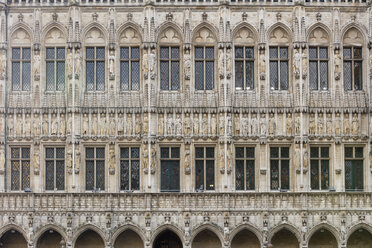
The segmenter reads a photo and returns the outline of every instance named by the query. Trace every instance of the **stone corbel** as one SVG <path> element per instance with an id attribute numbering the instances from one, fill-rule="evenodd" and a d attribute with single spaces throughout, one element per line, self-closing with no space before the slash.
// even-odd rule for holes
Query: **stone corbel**
<path id="1" fill-rule="evenodd" d="M 258 46 L 258 48 L 260 52 L 264 51 L 266 47 L 266 43 L 259 43 Z"/>

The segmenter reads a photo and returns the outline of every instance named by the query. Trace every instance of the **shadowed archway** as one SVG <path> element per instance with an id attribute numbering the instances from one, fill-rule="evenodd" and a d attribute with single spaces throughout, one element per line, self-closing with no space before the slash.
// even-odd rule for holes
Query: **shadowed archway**
<path id="1" fill-rule="evenodd" d="M 62 235 L 56 231 L 52 229 L 45 231 L 40 237 L 37 242 L 37 244 L 36 248 L 60 248 L 62 243 L 64 243 Z"/>
<path id="2" fill-rule="evenodd" d="M 0 248 L 26 248 L 28 247 L 27 242 L 23 235 L 19 232 L 15 230 L 11 229 L 4 233 L 0 239 Z"/>
<path id="3" fill-rule="evenodd" d="M 322 228 L 318 230 L 317 230 L 310 238 L 308 247 L 311 248 L 337 248 L 338 246 L 337 241 L 334 235 L 329 231 L 326 229 Z"/>
<path id="4" fill-rule="evenodd" d="M 259 248 L 261 247 L 260 242 L 256 235 L 254 233 L 247 229 L 244 229 L 237 233 L 232 240 L 231 244 L 231 248 Z"/>
<path id="5" fill-rule="evenodd" d="M 140 236 L 135 232 L 132 230 L 128 229 L 124 231 L 116 238 L 114 245 L 114 248 L 144 248 L 144 244 Z"/>
<path id="6" fill-rule="evenodd" d="M 285 228 L 284 228 L 279 231 L 275 233 L 271 240 L 271 244 L 272 244 L 274 248 L 299 248 L 299 244 L 298 240 L 294 234 L 289 230 Z"/>
<path id="7" fill-rule="evenodd" d="M 156 238 L 153 245 L 153 248 L 182 248 L 182 243 L 180 239 L 177 234 L 169 230 L 164 230 L 166 231 L 161 232 Z"/>
<path id="8" fill-rule="evenodd" d="M 361 229 L 356 230 L 352 233 L 348 239 L 347 243 L 347 247 L 350 248 L 359 248 L 372 247 L 372 235 L 370 232 L 363 228 L 359 228 Z"/>
<path id="9" fill-rule="evenodd" d="M 103 248 L 105 247 L 104 242 L 99 234 L 92 230 L 89 229 L 80 234 L 75 243 L 75 248 Z"/>
<path id="10" fill-rule="evenodd" d="M 219 238 L 218 237 L 215 233 L 208 229 L 205 229 L 197 234 L 193 240 L 192 244 L 192 248 L 217 248 L 221 247 L 221 243 Z"/>

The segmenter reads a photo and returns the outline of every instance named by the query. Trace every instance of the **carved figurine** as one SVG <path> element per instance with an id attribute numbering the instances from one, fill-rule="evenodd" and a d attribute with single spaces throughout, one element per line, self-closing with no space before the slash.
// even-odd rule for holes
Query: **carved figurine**
<path id="1" fill-rule="evenodd" d="M 38 149 L 35 149 L 33 159 L 33 166 L 35 171 L 38 172 L 40 168 L 40 157 Z"/>
<path id="2" fill-rule="evenodd" d="M 64 114 L 61 114 L 60 119 L 61 117 L 60 121 L 59 130 L 59 135 L 65 135 L 65 133 L 66 127 Z"/>
<path id="3" fill-rule="evenodd" d="M 295 146 L 295 154 L 294 159 L 295 167 L 298 167 L 296 168 L 300 167 L 301 159 L 301 155 L 300 146 L 301 145 L 297 144 Z"/>
<path id="4" fill-rule="evenodd" d="M 116 132 L 116 125 L 115 118 L 112 114 L 110 120 L 110 128 L 109 126 L 110 134 L 111 136 L 115 136 Z"/>
<path id="5" fill-rule="evenodd" d="M 133 124 L 132 115 L 133 114 L 129 114 L 127 115 L 126 124 L 126 134 L 128 135 L 132 135 Z"/>
<path id="6" fill-rule="evenodd" d="M 184 76 L 186 80 L 190 80 L 191 74 L 191 58 L 190 51 L 186 53 L 185 52 L 184 59 Z"/>
<path id="7" fill-rule="evenodd" d="M 341 57 L 339 53 L 339 49 L 336 49 L 335 52 L 334 58 L 335 72 L 334 70 L 335 75 L 335 79 L 338 80 L 340 79 L 341 73 L 341 65 L 342 61 Z"/>
<path id="8" fill-rule="evenodd" d="M 239 134 L 240 136 L 240 119 L 239 114 L 236 113 L 234 116 L 234 135 L 238 136 Z"/>
<path id="9" fill-rule="evenodd" d="M 288 136 L 292 136 L 292 131 L 293 133 L 292 128 L 293 128 L 292 115 L 291 113 L 287 113 L 286 118 L 286 133 Z"/>
<path id="10" fill-rule="evenodd" d="M 44 114 L 42 124 L 43 135 L 48 135 L 49 133 L 49 128 L 48 115 L 46 114 Z"/>
<path id="11" fill-rule="evenodd" d="M 220 170 L 223 171 L 224 171 L 225 167 L 225 151 L 223 145 L 220 146 L 219 154 L 219 158 Z"/>
<path id="12" fill-rule="evenodd" d="M 274 114 L 272 113 L 270 114 L 269 123 L 269 135 L 275 135 L 276 130 L 276 126 Z"/>
<path id="13" fill-rule="evenodd" d="M 33 132 L 34 136 L 40 136 L 40 131 L 41 133 L 40 126 L 40 122 L 39 115 L 37 114 L 35 114 L 33 120 Z"/>
<path id="14" fill-rule="evenodd" d="M 72 114 L 70 113 L 68 114 L 67 125 L 67 134 L 72 134 Z"/>
<path id="15" fill-rule="evenodd" d="M 335 134 L 337 135 L 341 135 L 341 120 L 340 113 L 336 113 L 335 122 Z"/>
<path id="16" fill-rule="evenodd" d="M 308 66 L 308 59 L 305 51 L 303 49 L 302 56 L 302 76 L 304 80 L 307 76 Z"/>
<path id="17" fill-rule="evenodd" d="M 218 56 L 218 74 L 221 79 L 224 78 L 224 51 L 223 49 L 219 49 Z"/>
<path id="18" fill-rule="evenodd" d="M 3 80 L 5 78 L 6 66 L 6 54 L 4 49 L 0 50 L 0 80 Z"/>
<path id="19" fill-rule="evenodd" d="M 227 134 L 230 135 L 232 134 L 232 119 L 230 115 L 227 115 Z"/>
<path id="20" fill-rule="evenodd" d="M 144 114 L 143 127 L 143 134 L 146 135 L 147 135 L 149 131 L 148 128 L 149 130 L 149 125 L 148 114 Z"/>
<path id="21" fill-rule="evenodd" d="M 34 68 L 33 73 L 34 71 L 34 76 L 39 76 L 40 74 L 40 62 L 41 60 L 40 55 L 39 53 L 35 53 L 33 57 L 33 64 Z"/>
<path id="22" fill-rule="evenodd" d="M 163 136 L 164 134 L 164 119 L 163 114 L 159 114 L 158 119 L 158 134 L 159 136 Z"/>
<path id="23" fill-rule="evenodd" d="M 135 120 L 135 133 L 136 135 L 140 135 L 142 130 L 142 123 L 139 115 L 137 114 L 136 113 Z"/>
<path id="24" fill-rule="evenodd" d="M 300 115 L 298 112 L 295 116 L 295 133 L 298 134 L 300 133 L 300 124 L 301 126 L 300 119 Z"/>
<path id="25" fill-rule="evenodd" d="M 101 114 L 100 121 L 100 134 L 101 136 L 105 136 L 107 132 L 107 127 L 106 116 L 103 114 Z"/>
<path id="26" fill-rule="evenodd" d="M 295 49 L 294 56 L 293 69 L 294 75 L 295 73 L 296 78 L 298 78 L 300 73 L 301 56 L 301 55 L 298 50 L 299 49 Z"/>
<path id="27" fill-rule="evenodd" d="M 22 136 L 22 128 L 23 124 L 22 117 L 19 113 L 17 116 L 16 129 L 16 135 L 18 136 Z"/>
<path id="28" fill-rule="evenodd" d="M 315 128 L 316 130 L 315 121 L 315 117 L 314 113 L 311 113 L 310 117 L 309 126 L 309 134 L 311 135 L 315 135 Z"/>
<path id="29" fill-rule="evenodd" d="M 143 165 L 143 168 L 146 169 L 147 169 L 148 165 L 148 150 L 147 145 L 144 145 L 143 152 L 142 151 L 143 163 L 142 161 Z"/>
<path id="30" fill-rule="evenodd" d="M 5 165 L 5 154 L 3 149 L 1 149 L 0 152 L 0 173 L 2 174 L 4 173 Z"/>
<path id="31" fill-rule="evenodd" d="M 329 112 L 327 115 L 326 129 L 327 127 L 327 135 L 332 135 L 333 133 L 333 129 L 332 116 Z"/>
<path id="32" fill-rule="evenodd" d="M 80 52 L 80 49 L 76 49 L 75 54 L 74 61 L 75 59 L 75 74 L 77 75 L 81 74 L 80 73 L 81 68 L 82 60 Z"/>
<path id="33" fill-rule="evenodd" d="M 118 135 L 123 135 L 124 133 L 124 127 L 123 118 L 122 114 L 119 114 L 118 118 L 118 122 L 117 129 Z"/>
<path id="34" fill-rule="evenodd" d="M 257 115 L 255 114 L 253 114 L 251 120 L 251 134 L 254 135 L 258 135 L 258 124 Z"/>
<path id="35" fill-rule="evenodd" d="M 168 115 L 167 116 L 167 135 L 172 135 L 173 133 L 174 127 L 174 123 L 173 119 L 170 114 Z"/>
<path id="36" fill-rule="evenodd" d="M 352 134 L 356 136 L 358 135 L 359 131 L 359 126 L 358 117 L 357 113 L 355 113 L 353 114 L 352 125 Z"/>
<path id="37" fill-rule="evenodd" d="M 264 50 L 260 50 L 259 55 L 259 67 L 260 79 L 263 80 L 265 79 L 266 66 L 265 61 L 265 52 Z"/>
<path id="38" fill-rule="evenodd" d="M 88 135 L 89 133 L 89 120 L 87 115 L 86 112 L 83 116 L 82 134 L 83 135 Z"/>
<path id="39" fill-rule="evenodd" d="M 216 114 L 213 113 L 211 117 L 211 133 L 212 135 L 216 135 L 217 133 L 217 121 Z"/>
<path id="40" fill-rule="evenodd" d="M 350 134 L 350 128 L 349 115 L 346 113 L 344 116 L 344 134 L 346 135 Z"/>
<path id="41" fill-rule="evenodd" d="M 93 114 L 92 119 L 91 131 L 91 135 L 98 135 L 98 124 L 97 115 L 95 114 Z"/>
<path id="42" fill-rule="evenodd" d="M 72 75 L 73 69 L 73 58 L 72 49 L 67 49 L 66 64 L 66 69 L 67 75 Z"/>
<path id="43" fill-rule="evenodd" d="M 175 124 L 175 129 L 176 135 L 182 135 L 182 122 L 181 118 L 179 114 L 176 115 Z"/>
<path id="44" fill-rule="evenodd" d="M 186 174 L 189 174 L 191 169 L 190 168 L 190 152 L 189 148 L 186 148 L 185 153 L 185 158 L 184 162 L 185 160 L 184 165 Z"/>
<path id="45" fill-rule="evenodd" d="M 241 125 L 241 131 L 244 136 L 246 136 L 250 134 L 251 130 L 251 124 L 247 115 L 248 114 L 244 114 L 242 118 Z M 239 123 L 235 124 L 239 126 L 240 129 L 240 125 Z"/>
<path id="46" fill-rule="evenodd" d="M 25 121 L 25 134 L 26 136 L 30 136 L 31 134 L 31 122 L 30 115 L 28 114 L 26 114 Z"/>
<path id="47" fill-rule="evenodd" d="M 203 114 L 202 121 L 202 126 L 203 134 L 206 135 L 208 134 L 208 127 L 209 129 L 208 123 L 208 119 L 206 114 Z"/>
<path id="48" fill-rule="evenodd" d="M 10 114 L 8 118 L 7 124 L 8 130 L 9 135 L 14 135 L 14 128 L 13 115 Z"/>
<path id="49" fill-rule="evenodd" d="M 58 129 L 58 122 L 56 114 L 54 114 L 52 115 L 51 130 L 51 134 L 53 135 L 57 135 Z"/>
<path id="50" fill-rule="evenodd" d="M 151 147 L 151 169 L 152 173 L 155 172 L 156 164 L 156 151 L 154 147 Z"/>
<path id="51" fill-rule="evenodd" d="M 319 135 L 323 135 L 324 133 L 324 118 L 322 113 L 321 112 L 318 116 L 317 130 L 317 134 Z"/>
<path id="52" fill-rule="evenodd" d="M 220 113 L 219 118 L 219 133 L 220 135 L 224 135 L 225 129 L 225 125 L 224 120 L 223 113 Z"/>
<path id="53" fill-rule="evenodd" d="M 156 62 L 155 49 L 151 49 L 151 52 L 149 56 L 150 72 L 150 77 L 153 81 L 154 80 L 156 76 L 156 72 L 155 70 L 156 66 Z"/>
<path id="54" fill-rule="evenodd" d="M 191 133 L 191 123 L 190 114 L 188 113 L 186 113 L 184 120 L 184 134 L 186 135 L 190 135 Z"/>
<path id="55" fill-rule="evenodd" d="M 109 73 L 110 79 L 114 77 L 115 73 L 115 52 L 114 50 L 110 50 L 109 55 Z"/>
<path id="56" fill-rule="evenodd" d="M 232 64 L 231 57 L 231 50 L 232 49 L 228 48 L 226 50 L 226 75 L 228 79 L 230 79 L 232 74 L 232 69 L 231 62 Z"/>
<path id="57" fill-rule="evenodd" d="M 260 133 L 262 136 L 266 135 L 266 130 L 267 132 L 266 127 L 266 119 L 264 114 L 262 114 L 260 118 Z"/>
<path id="58" fill-rule="evenodd" d="M 111 148 L 110 146 L 109 154 L 110 162 L 109 167 L 111 171 L 115 169 L 115 150 L 113 146 Z"/>
<path id="59" fill-rule="evenodd" d="M 193 123 L 193 131 L 194 135 L 198 135 L 199 133 L 199 116 L 198 114 L 194 114 Z"/>
<path id="60" fill-rule="evenodd" d="M 148 79 L 149 66 L 148 68 L 149 58 L 148 51 L 147 49 L 143 49 L 143 54 L 142 58 L 143 56 L 142 63 L 142 69 L 144 76 L 145 79 Z"/>

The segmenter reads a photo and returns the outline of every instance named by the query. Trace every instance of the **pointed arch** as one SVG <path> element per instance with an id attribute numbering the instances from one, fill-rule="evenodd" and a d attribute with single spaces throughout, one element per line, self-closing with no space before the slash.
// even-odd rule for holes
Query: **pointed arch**
<path id="1" fill-rule="evenodd" d="M 353 233 L 359 229 L 363 229 L 367 231 L 372 235 L 372 226 L 366 223 L 361 222 L 356 224 L 355 224 L 348 228 L 348 231 L 346 235 L 346 240 L 348 240 Z"/>
<path id="2" fill-rule="evenodd" d="M 34 33 L 33 35 L 33 30 L 28 24 L 23 22 L 20 22 L 11 27 L 9 32 L 10 42 L 11 44 L 14 43 L 13 38 L 12 40 L 13 35 L 15 35 L 18 31 L 23 30 L 29 37 L 30 43 L 34 42 L 33 41 Z"/>
<path id="3" fill-rule="evenodd" d="M 14 230 L 18 232 L 23 236 L 27 243 L 28 242 L 29 242 L 27 234 L 23 229 L 23 228 L 15 224 L 8 224 L 4 226 L 0 229 L 0 239 L 2 238 L 5 233 L 9 231 Z"/>
<path id="4" fill-rule="evenodd" d="M 173 22 L 169 21 L 164 23 L 157 29 L 157 40 L 160 44 L 162 42 L 169 43 L 176 43 L 178 39 L 178 44 L 182 44 L 184 40 L 182 29 L 179 25 Z M 173 38 L 173 37 L 168 37 L 167 32 L 170 31 L 174 32 L 174 40 L 173 42 L 171 40 L 170 42 L 165 40 L 163 41 L 162 41 L 165 37 L 162 36 L 166 36 L 169 40 L 169 38 Z"/>
<path id="5" fill-rule="evenodd" d="M 121 42 L 122 36 L 128 28 L 134 30 L 135 34 L 139 35 L 138 36 L 136 43 L 142 43 L 143 39 L 143 35 L 141 27 L 136 23 L 132 21 L 127 21 L 118 28 L 116 32 L 116 38 L 119 45 Z"/>
<path id="6" fill-rule="evenodd" d="M 91 22 L 83 29 L 82 36 L 82 40 L 84 44 L 89 43 L 97 43 L 106 44 L 108 41 L 108 36 L 107 31 L 104 26 L 97 22 Z"/>
<path id="7" fill-rule="evenodd" d="M 269 234 L 268 239 L 270 242 L 275 235 L 275 234 L 284 229 L 285 229 L 291 232 L 296 237 L 298 242 L 300 243 L 301 241 L 301 234 L 299 230 L 293 225 L 288 223 L 284 223 L 286 224 L 280 224 L 276 226 L 269 230 Z"/>
<path id="8" fill-rule="evenodd" d="M 67 243 L 68 238 L 67 234 L 65 231 L 65 229 L 61 226 L 54 224 L 46 224 L 48 225 L 43 226 L 37 230 L 36 230 L 34 238 L 35 242 L 37 243 L 44 233 L 49 230 L 52 230 L 60 234 L 64 239 Z"/>
<path id="9" fill-rule="evenodd" d="M 237 37 L 241 31 L 245 29 L 249 31 L 251 33 L 249 37 L 254 41 L 250 43 L 252 44 L 256 44 L 258 41 L 258 36 L 259 38 L 258 32 L 252 25 L 246 22 L 242 22 L 235 26 L 235 27 L 232 32 L 232 36 L 234 44 L 237 40 Z M 244 42 L 243 39 L 242 42 Z"/>
<path id="10" fill-rule="evenodd" d="M 328 26 L 322 23 L 315 23 L 307 30 L 306 39 L 309 43 L 310 42 L 311 36 L 317 29 L 319 29 L 325 33 L 326 35 L 327 33 L 327 42 L 323 42 L 323 43 L 327 43 L 331 44 L 333 39 L 332 31 L 330 30 Z"/>
<path id="11" fill-rule="evenodd" d="M 307 243 L 309 243 L 312 236 L 318 231 L 322 229 L 325 229 L 331 233 L 335 238 L 337 242 L 337 244 L 340 244 L 340 232 L 333 226 L 327 223 L 322 223 L 317 225 L 316 225 L 311 228 L 308 232 L 307 239 Z"/>
<path id="12" fill-rule="evenodd" d="M 90 230 L 98 234 L 101 238 L 105 245 L 107 242 L 107 238 L 104 232 L 98 227 L 92 224 L 85 224 L 87 225 L 80 226 L 74 233 L 73 240 L 72 238 L 72 243 L 75 247 L 75 244 L 77 240 L 80 236 L 82 234 L 86 231 L 88 231 Z"/>
<path id="13" fill-rule="evenodd" d="M 26 24 L 20 23 L 13 29 L 11 29 L 10 34 L 10 42 L 11 46 L 16 45 L 26 45 L 30 46 L 32 44 L 33 40 L 33 33 L 30 28 Z"/>
<path id="14" fill-rule="evenodd" d="M 130 230 L 137 234 L 140 237 L 144 244 L 146 243 L 146 239 L 142 229 L 139 227 L 135 225 L 131 224 L 126 224 L 120 227 L 116 230 L 114 232 L 112 236 L 112 245 L 114 245 L 118 237 L 123 233 L 128 230 Z"/>
<path id="15" fill-rule="evenodd" d="M 194 240 L 197 235 L 206 230 L 210 231 L 215 234 L 218 238 L 222 246 L 223 242 L 224 244 L 223 231 L 217 224 L 212 223 L 210 224 L 202 224 L 196 227 L 191 233 L 190 244 L 192 244 Z"/>
<path id="16" fill-rule="evenodd" d="M 207 41 L 205 42 L 212 43 L 217 43 L 218 41 L 218 30 L 211 24 L 207 22 L 203 22 L 196 26 L 192 32 L 192 42 L 200 43 L 203 41 L 198 41 L 198 39 L 203 39 Z M 208 36 L 205 36 L 199 38 L 198 36 L 200 36 L 200 31 L 202 31 L 204 36 L 205 35 L 206 35 L 206 32 L 210 32 L 208 34 Z"/>
<path id="17" fill-rule="evenodd" d="M 277 22 L 268 28 L 266 35 L 267 39 L 265 40 L 269 41 L 269 45 L 270 44 L 272 39 L 271 37 L 277 35 L 281 35 L 278 33 L 276 34 L 277 31 L 283 30 L 285 33 L 282 34 L 287 34 L 287 38 L 286 36 L 287 41 L 282 41 L 283 43 L 287 43 L 288 46 L 293 40 L 293 34 L 290 28 L 285 24 L 281 22 Z M 280 37 L 278 38 L 282 38 L 284 37 Z M 280 41 L 276 43 L 280 43 Z"/>
<path id="18" fill-rule="evenodd" d="M 354 28 L 358 31 L 359 31 L 362 36 L 362 38 L 363 40 L 361 45 L 363 45 L 363 47 L 368 39 L 368 35 L 367 34 L 368 32 L 364 26 L 364 25 L 357 22 L 353 22 L 345 25 L 341 28 L 341 41 L 344 45 L 344 40 L 345 36 L 347 33 L 348 32 Z"/>
<path id="19" fill-rule="evenodd" d="M 185 241 L 184 238 L 184 234 L 183 230 L 182 230 L 174 224 L 163 224 L 165 225 L 161 225 L 156 228 L 151 237 L 151 242 L 149 243 L 153 244 L 154 240 L 155 241 L 159 234 L 160 234 L 164 231 L 168 230 L 171 231 L 176 234 L 181 241 L 184 246 Z"/>
<path id="20" fill-rule="evenodd" d="M 250 231 L 251 232 L 256 236 L 259 241 L 261 246 L 262 246 L 262 235 L 258 228 L 254 226 L 251 224 L 241 224 L 237 226 L 236 226 L 230 234 L 230 245 L 236 235 L 240 233 L 241 231 L 246 230 Z"/>
<path id="21" fill-rule="evenodd" d="M 68 32 L 64 25 L 59 22 L 50 22 L 44 27 L 41 33 L 41 39 L 44 44 L 46 43 L 47 37 L 50 32 L 54 29 L 56 29 L 60 32 L 63 37 L 64 43 L 66 43 L 67 42 Z"/>

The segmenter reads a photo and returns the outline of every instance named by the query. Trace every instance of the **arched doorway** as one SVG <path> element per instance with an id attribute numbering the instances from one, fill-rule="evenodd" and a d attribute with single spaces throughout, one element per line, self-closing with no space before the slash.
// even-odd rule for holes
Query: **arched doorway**
<path id="1" fill-rule="evenodd" d="M 242 230 L 233 237 L 231 244 L 231 248 L 259 248 L 261 247 L 260 242 L 256 235 L 252 232 L 247 229 L 243 229 L 245 230 Z"/>
<path id="2" fill-rule="evenodd" d="M 352 233 L 348 239 L 347 243 L 347 247 L 350 248 L 359 248 L 372 247 L 372 234 L 366 230 L 362 228 L 360 228 Z"/>
<path id="3" fill-rule="evenodd" d="M 37 244 L 36 248 L 60 248 L 61 246 L 61 242 L 63 239 L 63 237 L 59 233 L 52 229 L 49 230 L 44 232 L 40 237 L 37 243 Z"/>
<path id="4" fill-rule="evenodd" d="M 1 238 L 0 239 L 0 248 L 27 248 L 27 242 L 23 235 L 19 232 L 15 230 L 10 230 L 6 232 L 5 232 Z"/>
<path id="5" fill-rule="evenodd" d="M 220 240 L 217 235 L 213 232 L 207 229 L 206 229 L 197 234 L 193 240 L 192 244 L 192 248 L 218 248 L 222 247 L 221 244 Z"/>
<path id="6" fill-rule="evenodd" d="M 140 236 L 135 232 L 129 229 L 124 231 L 116 238 L 114 245 L 114 248 L 144 248 L 144 244 Z"/>
<path id="7" fill-rule="evenodd" d="M 173 232 L 169 230 L 165 230 L 158 235 L 154 242 L 153 248 L 182 248 L 182 243 L 179 237 Z"/>
<path id="8" fill-rule="evenodd" d="M 299 244 L 298 240 L 294 234 L 290 231 L 287 229 L 285 228 L 275 233 L 271 240 L 271 244 L 272 244 L 274 248 L 299 248 Z"/>
<path id="9" fill-rule="evenodd" d="M 99 234 L 92 230 L 88 230 L 80 234 L 75 243 L 75 248 L 104 248 L 104 242 Z"/>
<path id="10" fill-rule="evenodd" d="M 326 229 L 321 229 L 317 231 L 310 237 L 308 248 L 337 248 L 338 246 L 337 241 L 333 234 L 329 231 Z"/>

